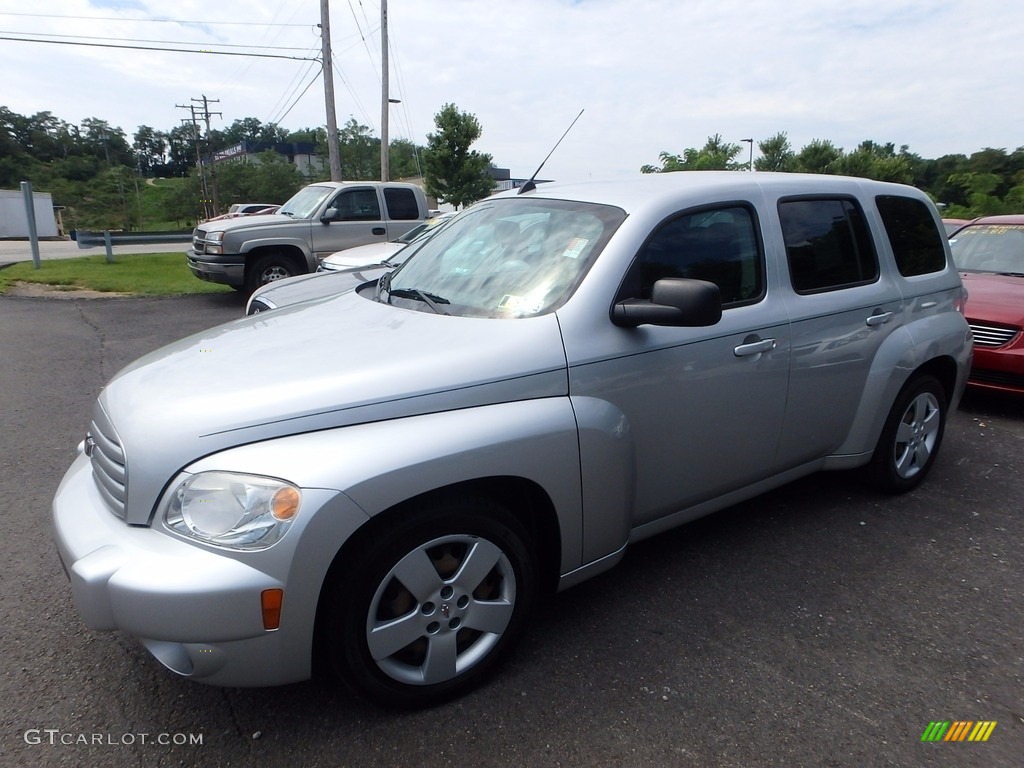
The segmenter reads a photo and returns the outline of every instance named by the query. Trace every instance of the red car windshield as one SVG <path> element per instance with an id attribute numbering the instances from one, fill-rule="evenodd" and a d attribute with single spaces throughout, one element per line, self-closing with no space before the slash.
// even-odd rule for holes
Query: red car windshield
<path id="1" fill-rule="evenodd" d="M 971 272 L 984 272 L 1024 276 L 1024 224 L 978 224 L 965 227 L 957 232 L 954 238 L 949 241 L 954 261 L 959 270 Z"/>

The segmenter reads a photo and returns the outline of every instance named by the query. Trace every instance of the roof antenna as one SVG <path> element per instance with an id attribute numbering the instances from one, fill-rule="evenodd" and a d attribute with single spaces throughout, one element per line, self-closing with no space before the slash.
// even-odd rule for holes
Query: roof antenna
<path id="1" fill-rule="evenodd" d="M 523 194 L 536 189 L 536 185 L 535 180 L 544 165 L 584 112 L 582 108 L 580 112 L 575 118 L 533 174 L 529 180 L 520 187 L 517 194 Z"/>

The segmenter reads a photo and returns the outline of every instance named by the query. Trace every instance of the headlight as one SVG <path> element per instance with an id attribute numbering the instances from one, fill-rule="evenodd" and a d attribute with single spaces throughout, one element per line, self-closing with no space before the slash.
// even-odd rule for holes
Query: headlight
<path id="1" fill-rule="evenodd" d="M 206 238 L 208 242 L 220 243 L 224 240 L 225 232 L 223 231 L 216 231 L 208 234 Z"/>
<path id="2" fill-rule="evenodd" d="M 266 549 L 281 538 L 298 512 L 302 495 L 296 486 L 279 479 L 227 472 L 211 471 L 188 476 L 173 489 L 165 515 L 166 526 L 178 533 L 226 548 L 246 550 Z"/>

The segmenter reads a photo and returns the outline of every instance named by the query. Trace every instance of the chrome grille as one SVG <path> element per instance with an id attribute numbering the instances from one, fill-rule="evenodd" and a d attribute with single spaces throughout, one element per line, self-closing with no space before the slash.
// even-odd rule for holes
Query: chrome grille
<path id="1" fill-rule="evenodd" d="M 90 426 L 87 442 L 88 451 L 91 461 L 94 481 L 100 493 L 113 513 L 123 520 L 126 516 L 127 482 L 127 468 L 125 455 L 115 431 L 99 407 Z"/>
<path id="2" fill-rule="evenodd" d="M 193 234 L 193 249 L 195 253 L 200 254 L 205 253 L 206 244 L 205 243 L 206 232 L 200 229 L 196 229 Z"/>
<path id="3" fill-rule="evenodd" d="M 982 347 L 1000 347 L 1010 342 L 1019 333 L 1019 329 L 999 327 L 987 326 L 971 323 L 970 326 L 974 340 L 975 346 Z"/>

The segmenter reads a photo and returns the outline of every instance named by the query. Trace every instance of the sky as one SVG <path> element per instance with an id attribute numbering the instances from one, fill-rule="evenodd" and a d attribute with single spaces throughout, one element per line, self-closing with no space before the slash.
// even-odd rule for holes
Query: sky
<path id="1" fill-rule="evenodd" d="M 484 133 L 473 146 L 517 177 L 529 177 L 582 109 L 582 117 L 545 165 L 540 177 L 567 181 L 629 178 L 645 164 L 659 165 L 659 155 L 702 146 L 714 133 L 750 152 L 741 139 L 761 140 L 785 131 L 795 151 L 819 138 L 851 152 L 863 140 L 904 145 L 923 158 L 1024 146 L 1024 44 L 1024 4 L 990 0 L 492 0 L 388 0 L 390 81 L 389 136 L 425 144 L 436 114 L 449 102 L 478 118 Z M 122 129 L 129 139 L 140 124 L 167 131 L 190 114 L 179 106 L 207 96 L 216 129 L 248 116 L 294 129 L 326 124 L 320 64 L 296 59 L 319 56 L 319 0 L 49 0 L 45 3 L 0 0 L 0 105 L 25 116 L 46 110 L 72 125 L 94 116 Z M 353 118 L 379 135 L 381 120 L 380 0 L 329 0 L 338 124 Z M 189 53 L 23 42 L 24 38 L 186 49 Z M 225 52 L 270 54 L 292 58 L 229 57 Z"/>

